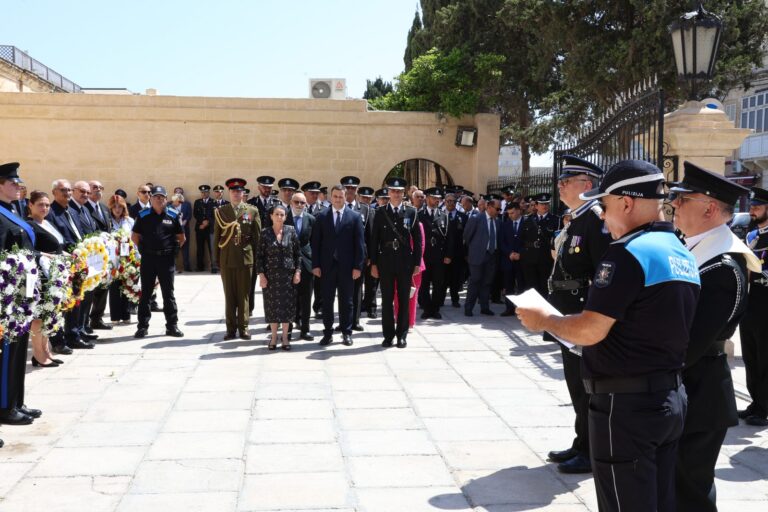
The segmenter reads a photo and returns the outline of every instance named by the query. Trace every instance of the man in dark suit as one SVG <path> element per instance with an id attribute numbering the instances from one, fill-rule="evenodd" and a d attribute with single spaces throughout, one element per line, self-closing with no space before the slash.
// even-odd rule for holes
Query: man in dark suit
<path id="1" fill-rule="evenodd" d="M 52 193 L 54 200 L 47 218 L 64 237 L 64 247 L 70 247 L 80 242 L 84 235 L 84 229 L 81 224 L 81 219 L 79 213 L 71 207 L 73 190 L 69 181 L 62 179 L 54 181 Z M 80 331 L 79 321 L 82 302 L 77 306 L 65 313 L 64 336 L 51 339 L 53 351 L 60 354 L 71 354 L 73 348 L 82 349 L 91 349 L 95 346 L 86 340 L 90 335 Z M 55 340 L 61 340 L 60 344 Z"/>
<path id="2" fill-rule="evenodd" d="M 312 253 L 311 242 L 313 226 L 315 218 L 306 211 L 306 198 L 304 193 L 298 192 L 291 197 L 291 207 L 286 219 L 286 224 L 294 226 L 299 239 L 300 246 L 301 276 L 297 291 L 296 323 L 299 327 L 301 340 L 311 341 L 315 338 L 309 333 L 311 306 L 313 292 Z"/>
<path id="3" fill-rule="evenodd" d="M 135 204 L 130 205 L 128 210 L 129 216 L 135 220 L 138 216 L 139 212 L 145 209 L 150 208 L 150 185 L 145 184 L 138 187 L 137 192 L 137 200 Z"/>
<path id="4" fill-rule="evenodd" d="M 70 210 L 79 217 L 81 232 L 82 237 L 99 232 L 90 211 L 87 207 L 90 194 L 90 187 L 88 183 L 84 181 L 77 181 L 73 186 L 72 199 L 70 199 Z M 92 290 L 85 293 L 84 297 L 79 306 L 80 312 L 77 322 L 80 337 L 87 340 L 94 340 L 98 338 L 90 329 L 87 325 L 93 303 L 96 290 Z"/>
<path id="5" fill-rule="evenodd" d="M 466 248 L 463 241 L 463 234 L 468 218 L 466 214 L 458 210 L 457 206 L 457 195 L 453 193 L 447 193 L 445 199 L 444 204 L 449 223 L 449 229 L 451 232 L 451 238 L 453 246 L 453 257 L 448 265 L 446 269 L 447 277 L 444 285 L 446 289 L 450 288 L 450 296 L 453 307 L 460 307 L 460 299 L 459 295 L 464 285 L 466 273 Z"/>
<path id="6" fill-rule="evenodd" d="M 506 295 L 514 294 L 522 287 L 519 261 L 522 244 L 519 236 L 522 219 L 522 212 L 519 203 L 507 202 L 506 207 L 507 222 L 501 222 L 501 229 L 499 241 L 501 267 L 503 275 L 503 285 Z M 514 316 L 515 306 L 507 299 L 505 299 L 506 309 L 500 316 Z"/>
<path id="7" fill-rule="evenodd" d="M 465 316 L 473 316 L 473 309 L 476 302 L 480 301 L 481 314 L 488 315 L 494 314 L 489 305 L 490 289 L 496 269 L 498 256 L 498 239 L 500 227 L 498 216 L 499 201 L 492 200 L 487 202 L 485 212 L 471 217 L 467 223 L 464 233 L 464 240 L 468 248 L 468 259 L 470 275 L 465 308 Z"/>
<path id="8" fill-rule="evenodd" d="M 18 200 L 14 200 L 11 204 L 15 213 L 24 219 L 28 216 L 28 207 L 29 203 L 27 197 L 27 187 L 20 183 L 20 196 Z"/>
<path id="9" fill-rule="evenodd" d="M 99 181 L 93 180 L 89 182 L 90 194 L 85 206 L 95 224 L 96 231 L 108 233 L 112 231 L 112 222 L 111 215 L 107 207 L 101 202 L 104 188 Z M 87 325 L 87 329 L 108 330 L 113 328 L 103 322 L 103 315 L 106 308 L 108 296 L 108 288 L 98 287 L 93 294 L 93 303 Z"/>
<path id="10" fill-rule="evenodd" d="M 360 179 L 354 176 L 346 176 L 341 178 L 341 185 L 344 187 L 346 208 L 353 210 L 360 214 L 363 222 L 366 252 L 367 251 L 368 239 L 367 226 L 371 216 L 370 208 L 369 204 L 358 201 L 358 192 Z M 353 300 L 353 318 L 352 329 L 356 331 L 362 331 L 364 330 L 360 323 L 362 303 L 362 294 L 364 279 L 358 279 L 354 281 Z M 366 192 L 370 187 L 362 187 Z M 371 194 L 374 192 L 370 189 Z"/>
<path id="11" fill-rule="evenodd" d="M 182 187 L 176 187 L 174 190 L 174 195 L 179 195 L 184 198 L 179 207 L 181 215 L 183 228 L 185 237 L 189 242 L 190 238 L 190 221 L 192 217 L 193 208 L 191 203 L 187 200 Z M 183 264 L 183 270 L 187 272 L 191 271 L 191 264 L 189 251 L 190 243 L 185 243 L 181 248 Z"/>
<path id="12" fill-rule="evenodd" d="M 339 318 L 344 344 L 348 346 L 353 344 L 351 335 L 353 318 L 352 314 L 354 281 L 360 278 L 364 264 L 365 254 L 363 221 L 360 215 L 351 209 L 345 207 L 344 192 L 342 185 L 335 185 L 331 191 L 332 206 L 318 214 L 317 220 L 313 227 L 311 244 L 313 275 L 322 278 L 324 336 L 319 344 L 326 345 L 332 343 L 334 303 L 337 290 L 339 294 Z"/>
<path id="13" fill-rule="evenodd" d="M 213 201 L 209 198 L 210 192 L 210 185 L 204 184 L 198 187 L 202 197 L 195 200 L 193 206 L 193 216 L 196 222 L 195 226 L 196 244 L 196 270 L 200 272 L 204 271 L 204 261 L 206 249 L 212 262 L 212 255 L 210 239 L 210 235 L 213 231 L 213 219 L 211 214 L 212 210 L 209 204 Z"/>

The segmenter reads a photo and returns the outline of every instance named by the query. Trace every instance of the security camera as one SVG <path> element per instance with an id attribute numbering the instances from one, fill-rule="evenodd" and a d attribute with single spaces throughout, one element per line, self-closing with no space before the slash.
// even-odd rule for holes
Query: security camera
<path id="1" fill-rule="evenodd" d="M 443 128 L 441 127 L 437 129 L 437 134 L 439 135 L 443 135 Z"/>

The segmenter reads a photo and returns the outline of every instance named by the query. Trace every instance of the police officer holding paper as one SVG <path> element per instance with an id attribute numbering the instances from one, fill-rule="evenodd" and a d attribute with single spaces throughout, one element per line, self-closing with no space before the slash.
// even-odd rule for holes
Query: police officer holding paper
<path id="1" fill-rule="evenodd" d="M 179 249 L 186 241 L 177 211 L 166 206 L 168 196 L 163 186 L 154 186 L 151 190 L 151 207 L 141 211 L 133 227 L 132 239 L 139 249 L 141 256 L 141 296 L 138 308 L 138 325 L 134 338 L 144 338 L 147 334 L 151 316 L 150 302 L 155 283 L 159 281 L 163 298 L 166 327 L 166 335 L 183 338 L 183 334 L 178 328 L 177 308 L 174 295 L 175 257 Z"/>
<path id="2" fill-rule="evenodd" d="M 585 389 L 590 394 L 589 427 L 591 459 L 600 511 L 675 511 L 674 467 L 678 441 L 682 433 L 686 409 L 686 396 L 680 373 L 683 366 L 700 287 L 696 260 L 676 236 L 672 224 L 662 221 L 663 173 L 654 165 L 646 161 L 628 160 L 617 163 L 607 172 L 598 189 L 580 195 L 583 200 L 600 199 L 606 226 L 614 239 L 598 266 L 582 313 L 563 316 L 550 315 L 542 309 L 517 307 L 517 312 L 524 326 L 533 331 L 545 331 L 583 347 L 581 370 Z"/>
<path id="3" fill-rule="evenodd" d="M 555 260 L 548 283 L 549 294 L 548 299 L 562 314 L 572 314 L 581 312 L 585 305 L 590 284 L 600 262 L 610 242 L 610 238 L 601 218 L 602 211 L 595 200 L 584 200 L 579 197 L 582 193 L 596 189 L 603 172 L 600 167 L 577 157 L 566 155 L 563 159 L 562 172 L 558 180 L 558 191 L 562 202 L 571 209 L 572 222 L 558 234 L 555 240 Z M 549 459 L 558 464 L 559 471 L 567 473 L 584 473 L 592 471 L 589 456 L 588 411 L 589 397 L 584 388 L 580 369 L 581 358 L 565 346 L 561 345 L 565 379 L 576 416 L 575 423 L 576 436 L 570 449 L 549 452 Z M 555 340 L 545 333 L 545 339 Z"/>
<path id="4" fill-rule="evenodd" d="M 747 306 L 747 269 L 760 273 L 761 266 L 756 256 L 731 231 L 726 223 L 732 218 L 735 202 L 750 191 L 721 176 L 686 161 L 684 181 L 671 184 L 670 197 L 674 212 L 674 224 L 685 236 L 685 243 L 696 259 L 700 275 L 701 290 L 692 327 L 682 376 L 688 398 L 688 409 L 682 436 L 679 442 L 676 471 L 677 512 L 716 512 L 714 484 L 715 464 L 728 428 L 738 424 L 733 383 L 724 345 L 734 332 Z"/>

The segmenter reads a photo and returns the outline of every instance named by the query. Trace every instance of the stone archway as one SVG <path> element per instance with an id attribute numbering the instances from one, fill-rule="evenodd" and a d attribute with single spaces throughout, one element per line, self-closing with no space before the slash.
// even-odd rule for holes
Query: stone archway
<path id="1" fill-rule="evenodd" d="M 455 185 L 454 179 L 448 171 L 438 163 L 429 159 L 419 158 L 405 159 L 392 167 L 382 181 L 383 184 L 387 178 L 394 176 L 404 177 L 408 181 L 409 185 L 416 185 L 422 190 L 435 186 L 441 188 Z"/>

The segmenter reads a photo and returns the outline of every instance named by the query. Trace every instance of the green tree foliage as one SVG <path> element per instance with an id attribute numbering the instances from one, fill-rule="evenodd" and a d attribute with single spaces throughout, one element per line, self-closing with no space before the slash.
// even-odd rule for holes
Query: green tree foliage
<path id="1" fill-rule="evenodd" d="M 371 100 L 393 92 L 393 86 L 391 82 L 386 82 L 379 76 L 374 81 L 366 80 L 366 90 L 363 95 L 363 99 Z"/>

